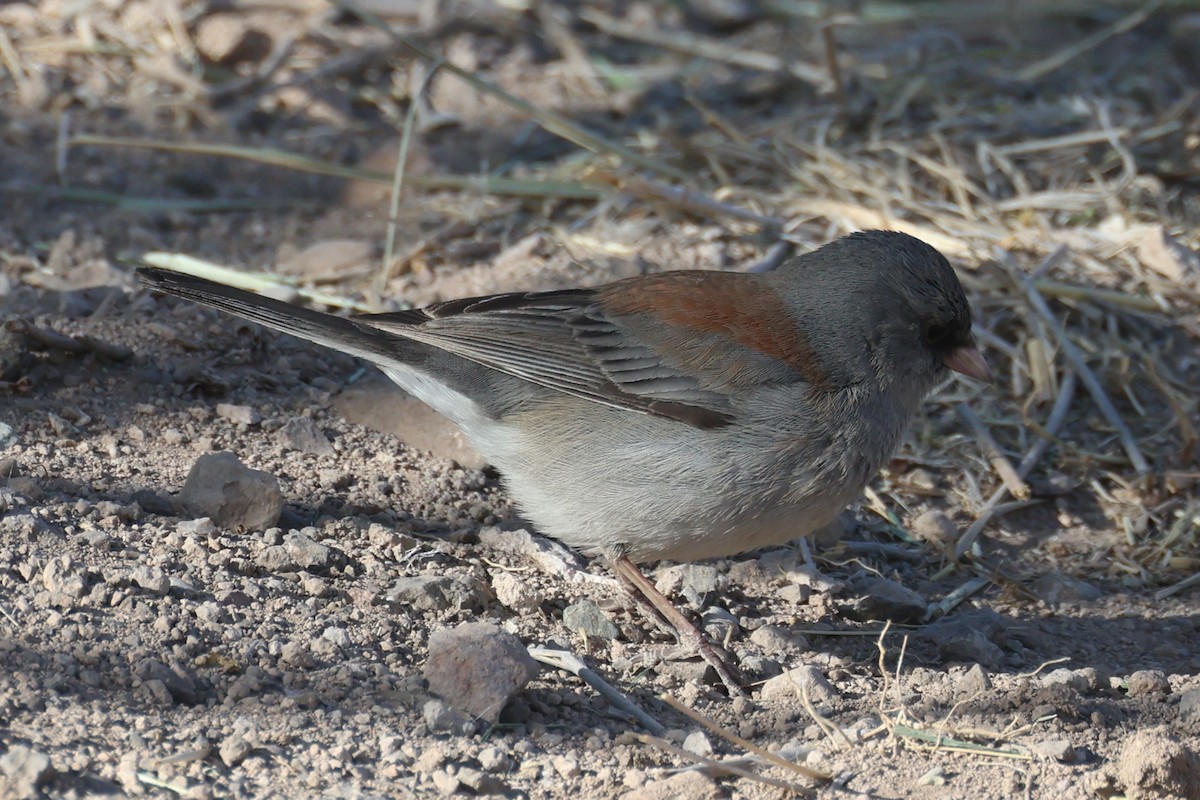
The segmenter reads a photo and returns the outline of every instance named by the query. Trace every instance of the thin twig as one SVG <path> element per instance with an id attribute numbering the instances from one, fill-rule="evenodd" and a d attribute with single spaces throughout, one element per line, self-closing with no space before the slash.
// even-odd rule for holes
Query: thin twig
<path id="1" fill-rule="evenodd" d="M 792 783 L 760 774 L 732 763 L 717 761 L 686 750 L 658 737 L 634 733 L 634 737 L 644 743 L 681 758 L 689 759 L 703 766 L 705 770 L 718 774 L 725 773 L 735 775 L 787 790 L 801 796 L 814 797 L 816 793 L 811 789 Z"/>
<path id="2" fill-rule="evenodd" d="M 377 312 L 384 289 L 392 277 L 394 251 L 400 200 L 404 186 L 404 181 L 413 131 L 415 127 L 417 111 L 426 92 L 442 61 L 438 60 L 429 66 L 417 90 L 410 99 L 404 122 L 392 183 L 387 224 L 383 264 L 372 283 L 369 303 Z"/>
<path id="3" fill-rule="evenodd" d="M 1200 573 L 1196 573 L 1170 586 L 1164 588 L 1155 593 L 1154 597 L 1156 601 L 1161 601 L 1173 595 L 1198 585 L 1200 585 Z"/>
<path id="4" fill-rule="evenodd" d="M 634 718 L 647 730 L 656 735 L 660 735 L 665 732 L 666 728 L 610 684 L 605 681 L 578 656 L 569 651 L 536 646 L 527 647 L 531 657 L 538 661 L 571 673 L 586 683 L 614 707 Z"/>
<path id="5" fill-rule="evenodd" d="M 956 543 L 954 555 L 956 559 L 961 559 L 974 545 L 982 531 L 998 512 L 998 508 L 1008 494 L 1008 487 L 1001 485 L 993 494 L 985 504 L 978 518 Z M 1058 397 L 1044 428 L 1048 436 L 1053 436 L 1064 421 L 1074 395 L 1077 379 L 1074 372 L 1067 372 L 1061 383 Z M 1050 438 L 1039 438 L 1018 464 L 1016 470 L 1019 477 L 1026 477 L 1052 443 Z"/>
<path id="6" fill-rule="evenodd" d="M 846 94 L 837 52 L 838 48 L 836 35 L 834 29 L 835 22 L 828 21 L 821 26 L 821 31 L 828 73 L 833 82 L 836 101 L 839 109 L 844 111 L 846 107 Z"/>
<path id="7" fill-rule="evenodd" d="M 927 621 L 943 617 L 965 600 L 991 583 L 990 579 L 976 577 L 968 580 L 945 596 L 942 600 L 935 604 L 931 604 L 927 610 L 925 618 Z"/>
<path id="8" fill-rule="evenodd" d="M 746 268 L 746 272 L 754 273 L 769 272 L 777 268 L 791 256 L 794 250 L 794 244 L 785 240 L 781 240 L 773 245 L 762 259 Z"/>
<path id="9" fill-rule="evenodd" d="M 790 671 L 785 673 L 799 694 L 803 707 L 813 721 L 830 740 L 838 741 L 847 747 L 852 747 L 853 744 L 843 730 L 830 720 L 819 713 L 812 701 L 807 682 L 802 683 L 796 680 L 794 674 Z"/>
<path id="10" fill-rule="evenodd" d="M 774 54 L 747 50 L 730 46 L 722 41 L 687 33 L 672 32 L 657 28 L 649 29 L 643 26 L 629 24 L 586 6 L 579 13 L 580 18 L 612 36 L 643 43 L 697 57 L 766 72 L 785 72 L 824 91 L 830 85 L 830 76 L 821 68 L 791 59 L 784 59 Z"/>
<path id="11" fill-rule="evenodd" d="M 265 148 L 198 142 L 167 142 L 159 140 L 79 134 L 71 137 L 70 144 L 76 146 L 123 147 L 232 158 L 303 172 L 353 180 L 361 180 L 390 185 L 394 178 L 392 173 L 346 166 L 300 155 L 277 148 Z M 406 175 L 406 183 L 420 188 L 464 190 L 515 196 L 538 197 L 559 197 L 567 199 L 599 199 L 606 193 L 599 188 L 576 181 L 550 181 L 522 180 L 493 176 L 439 175 Z"/>
<path id="12" fill-rule="evenodd" d="M 1104 43 L 1108 39 L 1131 30 L 1144 22 L 1164 4 L 1165 0 L 1153 0 L 1141 8 L 1110 25 L 1016 72 L 1014 78 L 1022 82 L 1034 81 L 1064 66 L 1072 60 Z"/>
<path id="13" fill-rule="evenodd" d="M 675 709 L 719 736 L 771 763 L 814 780 L 829 781 L 832 777 L 823 771 L 785 759 L 729 731 L 668 694 L 662 694 L 661 699 Z"/>
<path id="14" fill-rule="evenodd" d="M 651 198 L 668 201 L 689 212 L 702 216 L 719 219 L 727 217 L 753 223 L 767 230 L 776 231 L 782 228 L 783 222 L 778 218 L 759 214 L 744 208 L 722 202 L 708 195 L 685 187 L 672 186 L 644 178 L 596 171 L 587 177 L 589 183 L 607 183 L 623 193 L 644 199 Z"/>
<path id="15" fill-rule="evenodd" d="M 1132 433 L 1123 421 L 1105 392 L 1099 380 L 1087 364 L 1082 352 L 1069 337 L 1062 323 L 1051 311 L 1045 300 L 1028 277 L 1015 272 L 1015 278 L 1025 293 L 1031 306 L 1045 321 L 1057 340 L 1063 353 L 1086 388 L 1104 417 L 1115 429 L 1131 464 L 1139 475 L 1148 473 L 1151 469 L 1142 454 Z M 1061 246 L 1046 259 L 1059 258 L 1059 253 L 1065 250 L 1065 246 Z"/>
<path id="16" fill-rule="evenodd" d="M 1023 155 L 1052 150 L 1083 146 L 1109 141 L 1112 132 L 1121 137 L 1126 135 L 1130 132 L 1124 128 L 1116 128 L 1111 131 L 1085 131 L 1058 136 L 1026 140 L 1009 144 L 992 146 L 989 152 L 1006 156 Z"/>
<path id="17" fill-rule="evenodd" d="M 626 162 L 662 175 L 685 181 L 690 177 L 685 171 L 630 149 L 618 143 L 597 135 L 557 113 L 537 106 L 504 90 L 500 87 L 449 61 L 443 61 L 443 69 L 459 78 L 481 92 L 491 95 L 524 114 L 548 131 L 592 152 L 616 155 Z M 411 37 L 399 33 L 378 16 L 347 0 L 329 0 L 332 4 L 382 31 L 395 41 L 432 63 L 440 59 L 438 55 Z"/>
<path id="18" fill-rule="evenodd" d="M 1030 497 L 1030 488 L 1017 473 L 1008 457 L 1003 453 L 982 420 L 964 402 L 957 405 L 957 412 L 971 430 L 984 454 L 992 465 L 998 476 L 1013 496 L 1023 500 Z"/>

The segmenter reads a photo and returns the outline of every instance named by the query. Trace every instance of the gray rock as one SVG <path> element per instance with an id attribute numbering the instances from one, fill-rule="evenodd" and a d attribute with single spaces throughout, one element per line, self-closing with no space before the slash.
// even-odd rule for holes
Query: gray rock
<path id="1" fill-rule="evenodd" d="M 108 551 L 113 549 L 114 545 L 113 539 L 102 531 L 96 530 L 86 530 L 79 533 L 71 538 L 75 541 L 101 551 Z"/>
<path id="2" fill-rule="evenodd" d="M 1112 680 L 1110 675 L 1106 672 L 1095 667 L 1088 666 L 1073 670 L 1076 676 L 1086 682 L 1087 692 L 1106 692 L 1110 690 L 1112 686 Z"/>
<path id="3" fill-rule="evenodd" d="M 682 797 L 691 800 L 718 800 L 726 795 L 720 786 L 707 776 L 695 771 L 686 771 L 668 778 L 652 781 L 619 796 L 619 800 L 677 800 Z"/>
<path id="4" fill-rule="evenodd" d="M 194 677 L 178 663 L 169 666 L 156 658 L 145 658 L 135 664 L 132 671 L 135 681 L 142 684 L 158 681 L 165 689 L 172 701 L 189 705 L 196 705 L 201 699 Z"/>
<path id="5" fill-rule="evenodd" d="M 216 408 L 217 415 L 234 424 L 247 425 L 255 425 L 262 421 L 261 413 L 249 406 L 221 403 Z"/>
<path id="6" fill-rule="evenodd" d="M 214 601 L 207 601 L 201 603 L 196 606 L 194 612 L 197 619 L 215 625 L 226 624 L 230 619 L 229 615 L 221 605 Z"/>
<path id="7" fill-rule="evenodd" d="M 1069 740 L 1061 738 L 1056 738 L 1035 742 L 1032 747 L 1033 751 L 1045 757 L 1068 763 L 1076 760 L 1076 750 Z"/>
<path id="8" fill-rule="evenodd" d="M 398 578 L 386 594 L 387 601 L 398 605 L 426 611 L 440 611 L 454 608 L 462 610 L 483 608 L 486 604 L 490 594 L 485 586 L 472 579 L 456 575 L 422 575 Z"/>
<path id="9" fill-rule="evenodd" d="M 23 744 L 13 744 L 0 759 L 0 797 L 13 800 L 32 800 L 42 795 L 38 788 L 54 776 L 47 754 Z"/>
<path id="10" fill-rule="evenodd" d="M 335 562 L 334 551 L 329 547 L 313 540 L 306 532 L 310 531 L 316 533 L 315 529 L 307 528 L 303 531 L 290 533 L 285 536 L 282 545 L 294 564 L 300 568 L 321 571 L 329 569 Z"/>
<path id="11" fill-rule="evenodd" d="M 1129 697 L 1160 695 L 1166 695 L 1170 693 L 1170 683 L 1162 670 L 1141 670 L 1131 673 L 1125 682 Z"/>
<path id="12" fill-rule="evenodd" d="M 219 452 L 202 455 L 193 466 L 178 499 L 181 506 L 190 514 L 197 517 L 209 517 L 216 525 L 226 528 L 253 530 L 263 530 L 272 526 L 278 520 L 283 507 L 283 497 L 276 478 L 268 473 L 248 468 L 231 452 Z"/>
<path id="13" fill-rule="evenodd" d="M 841 592 L 845 587 L 844 583 L 825 575 L 815 568 L 802 564 L 797 564 L 786 571 L 785 578 L 796 586 L 807 588 L 813 593 L 835 595 Z M 764 571 L 771 573 L 764 564 Z"/>
<path id="14" fill-rule="evenodd" d="M 538 674 L 538 666 L 517 637 L 490 623 L 473 622 L 461 624 L 455 628 L 438 630 L 429 637 L 429 654 L 423 671 L 430 690 L 459 711 L 489 723 L 495 722 L 504 706 Z"/>
<path id="15" fill-rule="evenodd" d="M 1037 578 L 1032 584 L 1033 589 L 1047 604 L 1056 605 L 1095 601 L 1103 596 L 1103 591 L 1099 588 L 1082 580 L 1060 573 L 1050 573 Z"/>
<path id="16" fill-rule="evenodd" d="M 508 793 L 508 788 L 504 782 L 495 777 L 470 767 L 460 767 L 456 777 L 460 784 L 468 788 L 477 795 L 499 795 Z"/>
<path id="17" fill-rule="evenodd" d="M 713 606 L 704 610 L 701 616 L 701 627 L 709 638 L 716 642 L 724 642 L 729 640 L 740 632 L 740 625 L 737 617 L 724 608 Z"/>
<path id="18" fill-rule="evenodd" d="M 997 628 L 993 625 L 984 625 L 970 616 L 963 618 L 955 617 L 941 620 L 922 629 L 918 636 L 934 644 L 943 660 L 948 661 L 975 662 L 990 670 L 994 670 L 1001 666 L 1003 659 L 1003 652 L 999 646 L 990 639 L 997 637 Z"/>
<path id="19" fill-rule="evenodd" d="M 186 595 L 193 596 L 200 594 L 199 590 L 190 582 L 175 576 L 170 576 L 168 579 L 170 590 Z"/>
<path id="20" fill-rule="evenodd" d="M 777 590 L 777 595 L 780 600 L 785 603 L 792 603 L 798 605 L 805 605 L 809 603 L 814 591 L 809 586 L 800 584 L 787 584 Z"/>
<path id="21" fill-rule="evenodd" d="M 129 795 L 138 795 L 146 793 L 145 787 L 138 778 L 139 766 L 139 754 L 135 750 L 123 754 L 118 763 L 116 771 L 117 780 Z"/>
<path id="22" fill-rule="evenodd" d="M 460 785 L 460 783 L 457 777 L 448 773 L 445 769 L 436 769 L 429 775 L 436 788 L 442 795 L 448 797 L 457 793 Z"/>
<path id="23" fill-rule="evenodd" d="M 324 457 L 335 455 L 335 450 L 325 434 L 313 420 L 303 417 L 289 419 L 290 420 L 280 428 L 277 435 L 280 442 L 285 448 Z"/>
<path id="24" fill-rule="evenodd" d="M 156 595 L 164 595 L 168 593 L 171 587 L 170 577 L 161 569 L 148 566 L 141 566 L 133 569 L 128 577 L 132 583 Z"/>
<path id="25" fill-rule="evenodd" d="M 379 759 L 382 761 L 390 761 L 403 760 L 405 757 L 403 749 L 405 738 L 401 736 L 390 734 L 384 734 L 378 737 L 378 745 Z"/>
<path id="26" fill-rule="evenodd" d="M 227 13 L 214 13 L 201 18 L 196 26 L 193 39 L 197 52 L 208 62 L 229 67 L 239 63 L 251 63 L 259 61 L 270 52 L 272 40 L 269 27 L 256 27 L 243 15 Z"/>
<path id="27" fill-rule="evenodd" d="M 683 743 L 683 749 L 706 758 L 713 753 L 713 748 L 711 742 L 705 733 L 699 730 L 695 730 L 688 734 Z"/>
<path id="28" fill-rule="evenodd" d="M 210 518 L 206 517 L 201 517 L 197 519 L 187 520 L 180 520 L 176 525 L 176 531 L 183 535 L 207 538 L 215 536 L 219 530 Z"/>
<path id="29" fill-rule="evenodd" d="M 679 594 L 693 607 L 700 607 L 706 602 L 707 598 L 719 588 L 719 573 L 714 566 L 703 564 L 680 564 L 661 568 L 656 572 L 656 587 L 665 595 Z"/>
<path id="30" fill-rule="evenodd" d="M 561 754 L 551 757 L 551 765 L 559 776 L 564 779 L 569 780 L 576 778 L 582 773 L 577 758 L 571 755 Z"/>
<path id="31" fill-rule="evenodd" d="M 218 749 L 219 754 L 223 762 L 229 767 L 233 767 L 245 759 L 253 749 L 253 745 L 242 735 L 238 733 L 233 733 L 223 739 Z"/>
<path id="32" fill-rule="evenodd" d="M 286 666 L 301 669 L 310 669 L 315 663 L 307 642 L 301 641 L 287 641 L 280 647 L 280 662 Z"/>
<path id="33" fill-rule="evenodd" d="M 63 596 L 72 600 L 76 600 L 84 595 L 87 584 L 87 577 L 85 569 L 77 563 L 67 554 L 49 561 L 43 569 L 41 575 L 43 587 L 50 593 Z"/>
<path id="34" fill-rule="evenodd" d="M 762 626 L 751 632 L 749 639 L 766 653 L 771 654 L 783 653 L 806 650 L 808 646 L 808 639 L 802 634 L 795 633 L 781 626 L 768 624 Z"/>
<path id="35" fill-rule="evenodd" d="M 918 778 L 917 784 L 923 786 L 945 786 L 949 779 L 943 766 L 935 766 Z"/>
<path id="36" fill-rule="evenodd" d="M 1117 767 L 1116 778 L 1118 786 L 1127 796 L 1141 798 L 1200 798 L 1200 757 L 1162 726 L 1138 730 L 1124 743 Z"/>
<path id="37" fill-rule="evenodd" d="M 53 529 L 47 523 L 27 511 L 10 511 L 0 515 L 0 540 L 7 540 L 11 541 L 13 537 L 22 537 L 31 539 L 43 536 Z M 0 497 L 8 496 L 10 500 L 4 501 L 3 505 L 12 506 L 11 495 L 0 495 Z"/>
<path id="38" fill-rule="evenodd" d="M 318 471 L 317 476 L 319 482 L 321 486 L 335 491 L 342 491 L 348 488 L 353 482 L 353 476 L 349 473 L 343 470 L 336 468 L 326 468 Z"/>
<path id="39" fill-rule="evenodd" d="M 991 681 L 987 670 L 979 664 L 975 664 L 958 679 L 955 690 L 959 697 L 972 697 L 991 689 Z"/>
<path id="40" fill-rule="evenodd" d="M 1180 692 L 1178 711 L 1180 725 L 1187 732 L 1194 734 L 1200 733 L 1200 687 L 1195 687 Z"/>
<path id="41" fill-rule="evenodd" d="M 322 634 L 322 638 L 330 642 L 340 649 L 350 647 L 351 641 L 345 628 L 330 626 L 325 629 Z"/>
<path id="42" fill-rule="evenodd" d="M 1064 668 L 1058 668 L 1041 677 L 1040 682 L 1042 686 L 1063 685 L 1068 687 L 1081 694 L 1085 693 L 1091 688 L 1088 676 L 1081 671 Z"/>
<path id="43" fill-rule="evenodd" d="M 810 665 L 804 665 L 787 671 L 766 681 L 762 686 L 760 692 L 760 700 L 769 701 L 801 697 L 802 689 L 807 691 L 808 697 L 814 704 L 827 702 L 837 697 L 837 692 L 818 668 Z"/>
<path id="44" fill-rule="evenodd" d="M 889 620 L 901 624 L 917 622 L 924 618 L 927 608 L 927 602 L 921 596 L 894 581 L 875 576 L 869 576 L 852 581 L 848 589 L 859 596 L 843 606 L 843 613 L 851 618 L 863 621 L 876 620 Z"/>
<path id="45" fill-rule="evenodd" d="M 483 769 L 488 772 L 508 772 L 513 768 L 514 764 L 512 759 L 502 750 L 499 747 L 491 746 L 480 751 L 477 757 L 480 764 Z"/>
<path id="46" fill-rule="evenodd" d="M 480 545 L 536 563 L 545 574 L 569 577 L 584 567 L 584 562 L 579 555 L 557 541 L 534 535 L 525 529 L 507 530 L 492 526 L 482 528 L 479 532 Z"/>
<path id="47" fill-rule="evenodd" d="M 588 636 L 608 640 L 616 639 L 619 635 L 619 631 L 617 627 L 604 613 L 599 607 L 588 601 L 584 600 L 574 603 L 563 610 L 563 623 L 573 634 L 581 630 Z"/>
<path id="48" fill-rule="evenodd" d="M 299 580 L 301 588 L 308 594 L 313 597 L 323 598 L 329 596 L 333 593 L 331 587 L 327 581 L 305 572 L 299 573 Z"/>
<path id="49" fill-rule="evenodd" d="M 265 548 L 255 556 L 255 563 L 268 572 L 281 572 L 295 570 L 297 566 L 286 548 L 282 545 L 274 545 Z"/>
<path id="50" fill-rule="evenodd" d="M 175 513 L 174 505 L 170 498 L 150 490 L 142 489 L 133 492 L 130 496 L 130 501 L 137 504 L 141 508 L 148 513 L 163 516 L 169 516 Z"/>
<path id="51" fill-rule="evenodd" d="M 516 611 L 529 611 L 540 607 L 545 600 L 544 596 L 527 581 L 521 579 L 509 572 L 501 571 L 491 576 L 492 589 L 498 601 L 507 608 Z"/>
<path id="52" fill-rule="evenodd" d="M 460 736 L 471 736 L 475 731 L 476 727 L 474 722 L 460 711 L 449 706 L 443 701 L 439 699 L 432 699 L 425 702 L 422 708 L 422 714 L 429 731 L 434 733 L 445 732 Z"/>

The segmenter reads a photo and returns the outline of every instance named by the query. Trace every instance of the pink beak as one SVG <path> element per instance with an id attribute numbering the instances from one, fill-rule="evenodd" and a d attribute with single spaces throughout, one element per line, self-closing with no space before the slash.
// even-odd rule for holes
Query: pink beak
<path id="1" fill-rule="evenodd" d="M 993 383 L 994 379 L 991 371 L 978 349 L 974 346 L 963 346 L 954 350 L 944 360 L 945 365 L 954 371 L 971 378 L 988 383 Z"/>

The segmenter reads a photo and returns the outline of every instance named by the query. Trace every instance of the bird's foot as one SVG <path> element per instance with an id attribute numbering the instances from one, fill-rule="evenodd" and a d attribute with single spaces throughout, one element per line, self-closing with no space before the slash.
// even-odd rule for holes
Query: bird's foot
<path id="1" fill-rule="evenodd" d="M 746 692 L 730 655 L 712 640 L 665 596 L 656 587 L 626 555 L 609 560 L 614 572 L 650 618 L 679 637 L 681 641 L 688 642 L 713 669 L 732 697 L 745 696 Z"/>

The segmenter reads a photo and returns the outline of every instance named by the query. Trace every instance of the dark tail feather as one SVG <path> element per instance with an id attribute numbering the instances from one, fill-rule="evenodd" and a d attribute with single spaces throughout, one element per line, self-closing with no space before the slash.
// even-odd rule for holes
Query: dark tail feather
<path id="1" fill-rule="evenodd" d="M 309 341 L 373 361 L 379 361 L 381 355 L 396 359 L 399 339 L 358 325 L 351 320 L 291 304 L 205 279 L 177 272 L 151 267 L 139 267 L 136 272 L 142 283 L 158 291 L 177 296 L 230 313 L 242 318 Z"/>

